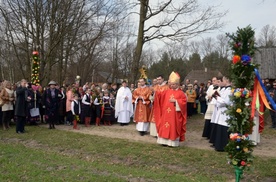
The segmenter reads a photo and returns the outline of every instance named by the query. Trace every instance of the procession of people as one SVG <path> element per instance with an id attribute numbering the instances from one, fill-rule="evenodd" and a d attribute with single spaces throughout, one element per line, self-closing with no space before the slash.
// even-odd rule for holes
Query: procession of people
<path id="1" fill-rule="evenodd" d="M 152 83 L 148 83 L 148 80 L 144 78 L 139 79 L 137 85 L 131 83 L 129 89 L 127 80 L 122 80 L 121 85 L 103 83 L 105 84 L 86 83 L 82 86 L 78 83 L 74 83 L 70 85 L 60 85 L 53 80 L 48 83 L 47 87 L 35 86 L 23 79 L 15 85 L 8 81 L 1 82 L 1 122 L 4 130 L 9 130 L 12 119 L 16 124 L 16 132 L 20 134 L 26 132 L 25 127 L 26 124 L 35 125 L 47 123 L 49 129 L 55 129 L 55 125 L 62 124 L 68 125 L 77 130 L 80 129 L 79 124 L 83 124 L 84 127 L 97 126 L 110 126 L 117 123 L 121 126 L 129 125 L 131 121 L 135 122 L 135 126 L 140 136 L 149 135 L 156 138 L 156 142 L 161 145 L 175 147 L 180 146 L 180 142 L 185 141 L 186 126 L 188 119 L 198 112 L 204 115 L 205 121 L 202 137 L 206 137 L 210 142 L 212 147 L 218 151 L 222 151 L 227 143 L 229 135 L 228 126 L 226 121 L 227 117 L 225 113 L 226 106 L 230 104 L 229 95 L 231 95 L 231 83 L 227 77 L 214 77 L 206 83 L 202 83 L 198 86 L 197 81 L 191 84 L 189 79 L 186 80 L 186 84 L 181 84 L 181 79 L 178 73 L 172 72 L 166 82 L 162 74 L 155 77 Z"/>

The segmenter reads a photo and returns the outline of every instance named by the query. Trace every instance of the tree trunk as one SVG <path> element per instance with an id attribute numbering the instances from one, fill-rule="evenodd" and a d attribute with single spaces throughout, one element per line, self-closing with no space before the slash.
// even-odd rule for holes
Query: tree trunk
<path id="1" fill-rule="evenodd" d="M 138 32 L 137 43 L 134 54 L 133 59 L 132 70 L 131 68 L 132 73 L 130 78 L 131 78 L 130 82 L 133 83 L 138 79 L 139 68 L 142 51 L 144 43 L 144 31 L 145 21 L 147 13 L 148 5 L 149 0 L 140 0 L 140 12 L 139 25 Z"/>

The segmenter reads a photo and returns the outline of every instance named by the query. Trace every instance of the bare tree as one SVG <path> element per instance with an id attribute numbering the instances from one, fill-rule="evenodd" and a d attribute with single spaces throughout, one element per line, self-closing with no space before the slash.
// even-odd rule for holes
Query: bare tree
<path id="1" fill-rule="evenodd" d="M 53 66 L 59 62 L 59 56 L 62 45 L 69 47 L 65 42 L 66 39 L 70 37 L 76 37 L 76 32 L 81 26 L 83 22 L 84 12 L 83 13 L 85 2 L 83 1 L 73 1 L 49 0 L 45 1 L 33 0 L 12 0 L 8 1 L 4 1 L 1 5 L 1 11 L 4 18 L 5 16 L 5 26 L 7 30 L 5 41 L 11 48 L 16 58 L 16 62 L 18 63 L 21 74 L 24 78 L 30 78 L 31 62 L 31 52 L 35 50 L 39 51 L 41 60 L 40 71 L 41 80 L 47 80 L 51 79 L 52 71 Z"/>
<path id="2" fill-rule="evenodd" d="M 133 37 L 132 33 L 134 30 L 133 26 L 131 26 L 131 23 L 129 18 L 124 19 L 123 17 L 127 17 L 127 11 L 122 11 L 123 13 L 119 15 L 117 15 L 116 20 L 112 28 L 112 34 L 108 39 L 109 44 L 107 45 L 107 49 L 111 51 L 107 52 L 109 53 L 109 60 L 106 64 L 110 66 L 109 70 L 111 70 L 111 78 L 112 82 L 117 81 L 118 78 L 122 79 L 126 79 L 130 73 L 130 68 L 131 62 L 133 55 Z"/>
<path id="3" fill-rule="evenodd" d="M 13 55 L 12 61 L 16 62 L 17 70 L 21 78 L 30 78 L 31 68 L 31 54 L 33 50 L 39 51 L 41 61 L 40 70 L 40 79 L 46 83 L 51 79 L 56 79 L 60 82 L 75 76 L 70 76 L 73 74 L 81 74 L 82 78 L 91 78 L 92 73 L 100 62 L 106 60 L 107 45 L 110 43 L 106 40 L 112 35 L 113 25 L 119 22 L 113 17 L 118 17 L 123 18 L 123 16 L 118 16 L 126 10 L 124 0 L 117 1 L 111 0 L 47 0 L 43 1 L 39 0 L 5 0 L 0 4 L 1 16 L 0 20 L 2 24 L 0 31 L 3 36 L 0 37 L 2 41 L 6 44 L 9 49 L 10 53 L 5 52 L 4 54 Z M 74 71 L 67 71 L 74 66 Z M 4 51 L 0 51 L 2 57 L 3 55 Z"/>
<path id="4" fill-rule="evenodd" d="M 261 29 L 261 31 L 259 37 L 257 41 L 258 46 L 263 47 L 272 47 L 276 46 L 276 28 L 273 26 L 267 25 L 265 26 Z"/>
<path id="5" fill-rule="evenodd" d="M 187 41 L 184 41 L 180 42 L 171 42 L 166 44 L 164 52 L 167 52 L 171 58 L 183 59 L 183 60 L 188 57 L 187 54 L 188 56 L 189 48 L 188 43 Z"/>
<path id="6" fill-rule="evenodd" d="M 89 21 L 93 20 L 85 29 L 85 34 L 83 35 L 78 48 L 79 49 L 76 53 L 79 73 L 82 78 L 87 81 L 90 81 L 99 68 L 104 70 L 111 65 L 111 67 L 108 71 L 113 82 L 116 76 L 117 79 L 118 69 L 117 65 L 119 50 L 125 40 L 124 31 L 125 31 L 124 27 L 126 27 L 124 24 L 125 15 L 125 11 L 126 7 L 124 1 L 110 1 L 101 1 L 97 7 L 98 11 L 91 9 L 91 12 L 97 12 L 96 16 L 91 17 Z M 104 63 L 105 67 L 101 67 Z M 82 66 L 85 65 L 85 67 Z"/>
<path id="7" fill-rule="evenodd" d="M 227 39 L 226 35 L 222 34 L 218 35 L 217 34 L 216 40 L 217 42 L 215 48 L 218 53 L 219 53 L 220 57 L 224 58 L 228 58 L 229 57 L 231 53 L 228 51 L 230 50 L 228 42 L 228 37 Z"/>
<path id="8" fill-rule="evenodd" d="M 200 52 L 200 42 L 198 41 L 190 41 L 189 44 L 189 49 L 191 54 L 195 53 L 199 54 Z"/>
<path id="9" fill-rule="evenodd" d="M 203 57 L 206 57 L 204 56 L 208 55 L 214 51 L 215 47 L 215 40 L 211 37 L 206 37 L 208 38 L 203 38 L 200 43 L 201 52 Z"/>
<path id="10" fill-rule="evenodd" d="M 135 44 L 133 42 L 129 42 L 122 48 L 121 53 L 119 58 L 118 67 L 119 65 L 119 70 L 121 70 L 122 74 L 121 76 L 126 79 L 126 78 L 129 79 L 129 75 L 131 75 L 131 68 L 130 70 L 132 63 L 135 48 Z"/>
<path id="11" fill-rule="evenodd" d="M 137 78 L 143 46 L 145 43 L 155 39 L 164 39 L 176 41 L 180 41 L 184 40 L 188 38 L 194 37 L 204 32 L 210 31 L 221 27 L 220 19 L 226 14 L 224 13 L 216 13 L 215 7 L 208 7 L 204 8 L 200 7 L 196 0 L 190 0 L 183 2 L 177 3 L 176 1 L 170 0 L 163 2 L 156 2 L 156 4 L 149 0 L 139 0 L 140 4 L 139 17 L 139 23 L 137 40 L 135 52 L 132 67 L 132 80 L 135 80 Z"/>

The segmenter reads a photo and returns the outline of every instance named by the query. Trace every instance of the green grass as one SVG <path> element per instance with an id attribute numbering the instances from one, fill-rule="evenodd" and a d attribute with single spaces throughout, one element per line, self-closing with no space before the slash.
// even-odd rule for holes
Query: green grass
<path id="1" fill-rule="evenodd" d="M 158 181 L 162 182 L 195 181 L 205 182 L 214 181 L 228 181 L 234 179 L 234 170 L 226 163 L 226 153 L 220 153 L 209 150 L 202 150 L 184 147 L 174 148 L 160 146 L 156 144 L 133 142 L 126 140 L 103 137 L 59 130 L 49 130 L 43 127 L 34 127 L 26 126 L 27 133 L 23 134 L 16 134 L 13 127 L 10 131 L 1 131 L 0 136 L 0 181 L 112 181 L 116 182 L 121 181 Z M 243 181 L 276 181 L 276 158 L 256 157 L 253 171 L 245 173 Z M 188 127 L 195 127 L 196 121 Z M 198 120 L 197 116 L 193 120 Z"/>

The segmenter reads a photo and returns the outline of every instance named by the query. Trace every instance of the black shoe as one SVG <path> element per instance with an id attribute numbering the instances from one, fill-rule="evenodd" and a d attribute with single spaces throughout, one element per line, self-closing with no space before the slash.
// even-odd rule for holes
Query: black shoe
<path id="1" fill-rule="evenodd" d="M 15 133 L 22 134 L 23 134 L 23 132 L 19 131 L 18 131 Z"/>
<path id="2" fill-rule="evenodd" d="M 120 123 L 120 126 L 124 126 L 124 124 L 122 123 Z"/>
<path id="3" fill-rule="evenodd" d="M 145 132 L 141 131 L 140 132 L 140 136 L 144 136 Z"/>

